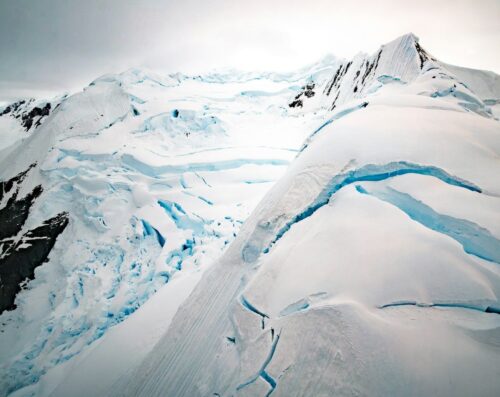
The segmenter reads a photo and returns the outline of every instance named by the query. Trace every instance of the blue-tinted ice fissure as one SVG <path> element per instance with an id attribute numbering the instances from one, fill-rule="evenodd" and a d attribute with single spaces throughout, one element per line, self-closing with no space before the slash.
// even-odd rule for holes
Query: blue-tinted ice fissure
<path id="1" fill-rule="evenodd" d="M 186 257 L 192 256 L 194 252 L 194 248 L 196 244 L 193 237 L 193 239 L 188 239 L 177 249 L 171 250 L 165 260 L 165 263 L 178 270 L 182 270 L 182 265 Z"/>
<path id="2" fill-rule="evenodd" d="M 211 206 L 213 205 L 213 202 L 202 196 L 198 196 L 199 199 L 207 204 Z"/>
<path id="3" fill-rule="evenodd" d="M 413 220 L 434 231 L 447 235 L 462 245 L 463 249 L 467 253 L 492 262 L 500 263 L 500 240 L 496 239 L 488 230 L 470 221 L 441 214 L 435 211 L 430 207 L 408 194 L 400 192 L 394 189 L 388 187 L 368 192 L 362 188 L 357 190 L 362 193 L 372 195 L 395 206 L 405 213 Z"/>
<path id="4" fill-rule="evenodd" d="M 196 219 L 188 215 L 181 205 L 175 202 L 171 202 L 167 200 L 157 200 L 158 204 L 163 208 L 175 224 L 177 228 L 185 230 L 192 230 L 195 235 L 205 235 L 205 224 L 204 220 L 200 219 Z"/>
<path id="5" fill-rule="evenodd" d="M 335 175 L 313 201 L 304 210 L 297 214 L 283 226 L 278 231 L 275 237 L 268 246 L 264 248 L 263 252 L 268 252 L 271 246 L 284 236 L 293 225 L 311 216 L 319 209 L 328 203 L 331 197 L 342 188 L 351 184 L 364 181 L 382 181 L 394 177 L 407 174 L 417 174 L 431 176 L 439 179 L 448 184 L 464 188 L 471 191 L 481 193 L 481 189 L 472 183 L 452 175 L 437 167 L 416 164 L 402 161 L 380 165 L 376 164 L 369 164 L 357 169 L 352 170 L 345 173 Z"/>
<path id="6" fill-rule="evenodd" d="M 309 299 L 305 298 L 289 305 L 279 312 L 280 316 L 287 316 L 294 313 L 308 309 L 310 305 Z"/>
<path id="7" fill-rule="evenodd" d="M 204 184 L 209 187 L 212 187 L 206 180 L 204 177 L 199 174 L 200 173 L 195 172 L 194 174 L 200 179 L 201 179 Z"/>
<path id="8" fill-rule="evenodd" d="M 184 164 L 172 165 L 165 165 L 157 166 L 148 164 L 140 160 L 129 154 L 124 154 L 121 158 L 123 164 L 136 170 L 148 176 L 155 178 L 163 174 L 175 174 L 187 172 L 212 172 L 221 171 L 239 168 L 246 165 L 262 165 L 285 166 L 289 164 L 289 160 L 279 159 L 254 159 L 250 158 L 240 159 L 226 160 L 214 162 L 205 162 Z"/>
<path id="9" fill-rule="evenodd" d="M 246 381 L 238 386 L 236 390 L 238 391 L 247 386 L 253 383 L 260 377 L 269 384 L 271 388 L 266 395 L 266 397 L 270 395 L 275 389 L 277 385 L 276 381 L 266 370 L 267 367 L 272 360 L 276 351 L 277 346 L 280 338 L 281 332 L 276 335 L 274 339 L 269 352 L 261 367 L 257 373 Z"/>
<path id="10" fill-rule="evenodd" d="M 493 304 L 492 305 L 486 304 L 479 304 L 459 302 L 448 302 L 426 303 L 421 303 L 414 301 L 409 300 L 407 301 L 399 301 L 378 306 L 379 309 L 392 308 L 390 307 L 413 306 L 423 308 L 450 308 L 472 310 L 488 313 L 496 314 L 500 314 L 500 306 Z"/>
<path id="11" fill-rule="evenodd" d="M 148 236 L 155 236 L 160 246 L 163 247 L 165 244 L 165 239 L 157 229 L 153 227 L 150 223 L 142 219 L 141 220 L 143 226 L 144 232 L 145 233 L 143 233 L 145 237 Z"/>
<path id="12" fill-rule="evenodd" d="M 273 392 L 277 385 L 277 383 L 275 379 L 271 376 L 264 370 L 260 372 L 260 377 L 268 383 L 271 388 L 268 392 L 265 397 L 269 397 Z"/>
<path id="13" fill-rule="evenodd" d="M 254 313 L 259 315 L 259 316 L 268 318 L 270 317 L 266 314 L 262 312 L 254 306 L 242 295 L 241 298 L 241 303 L 245 308 Z"/>
<path id="14" fill-rule="evenodd" d="M 491 110 L 485 106 L 483 102 L 477 98 L 457 88 L 456 83 L 455 85 L 446 89 L 432 93 L 430 96 L 433 98 L 442 97 L 452 96 L 465 102 L 458 102 L 458 105 L 469 111 L 472 111 L 486 117 L 492 117 Z"/>

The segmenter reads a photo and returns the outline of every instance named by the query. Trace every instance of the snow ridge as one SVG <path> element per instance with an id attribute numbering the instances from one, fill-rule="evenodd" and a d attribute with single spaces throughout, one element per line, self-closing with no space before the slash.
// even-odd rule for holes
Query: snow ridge
<path id="1" fill-rule="evenodd" d="M 445 66 L 423 49 L 414 34 L 407 34 L 383 46 L 372 55 L 361 54 L 349 61 L 331 57 L 291 74 L 222 72 L 203 76 L 161 75 L 135 69 L 98 78 L 81 93 L 51 101 L 50 111 L 26 130 L 10 111 L 0 117 L 0 134 L 14 124 L 22 134 L 0 140 L 0 178 L 4 184 L 36 162 L 18 186 L 21 198 L 40 185 L 42 190 L 30 210 L 24 227 L 29 231 L 58 214 L 67 214 L 69 222 L 43 263 L 16 297 L 17 309 L 0 314 L 0 396 L 61 396 L 108 395 L 112 396 L 295 395 L 402 395 L 410 389 L 421 395 L 496 395 L 498 359 L 493 346 L 500 324 L 498 315 L 500 234 L 498 168 L 498 75 Z M 2 188 L 1 206 L 11 198 L 11 190 Z"/>
<path id="2" fill-rule="evenodd" d="M 307 114 L 313 109 L 334 109 L 335 113 L 324 116 L 282 178 L 271 189 L 249 217 L 234 242 L 179 309 L 170 327 L 129 379 L 109 389 L 109 395 L 145 396 L 260 395 L 286 396 L 299 395 L 406 395 L 410 389 L 417 395 L 496 395 L 499 385 L 494 371 L 500 363 L 495 348 L 500 322 L 498 315 L 500 231 L 489 218 L 498 220 L 500 189 L 494 170 L 499 170 L 498 121 L 488 103 L 423 49 L 411 33 L 384 46 L 371 57 L 361 56 L 337 66 L 328 82 L 307 81 L 293 99 L 292 114 Z M 280 330 L 278 343 L 273 330 Z"/>

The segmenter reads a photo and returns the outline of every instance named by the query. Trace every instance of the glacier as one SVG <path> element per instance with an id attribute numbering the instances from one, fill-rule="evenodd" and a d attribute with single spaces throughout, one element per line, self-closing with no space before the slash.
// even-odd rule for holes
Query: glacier
<path id="1" fill-rule="evenodd" d="M 16 308 L 0 314 L 0 396 L 226 396 L 373 395 L 497 396 L 499 390 L 500 290 L 499 77 L 493 73 L 444 64 L 424 50 L 415 35 L 408 34 L 384 45 L 372 55 L 359 54 L 350 61 L 332 57 L 290 74 L 225 72 L 196 76 L 179 74 L 164 76 L 135 69 L 98 78 L 80 93 L 39 102 L 27 101 L 14 108 L 19 114 L 36 115 L 28 129 L 6 109 L 0 117 L 0 181 L 25 175 L 17 185 L 19 198 L 28 196 L 38 185 L 44 189 L 33 201 L 20 229 L 6 237 L 23 243 L 23 235 L 60 213 L 68 214 L 68 225 L 59 235 L 46 261 L 37 265 L 32 279 L 23 284 L 15 299 Z M 0 210 L 7 206 L 10 190 L 0 200 Z"/>
<path id="2" fill-rule="evenodd" d="M 132 69 L 119 75 L 106 75 L 92 82 L 83 92 L 53 100 L 52 113 L 40 119 L 40 124 L 27 135 L 22 123 L 12 132 L 7 129 L 19 122 L 12 109 L 2 115 L 6 132 L 1 158 L 2 180 L 6 180 L 36 163 L 23 180 L 18 196 L 23 197 L 36 186 L 43 186 L 43 194 L 33 204 L 23 228 L 14 239 L 20 239 L 23 232 L 62 212 L 69 214 L 67 230 L 59 236 L 46 264 L 37 266 L 32 280 L 16 296 L 16 310 L 2 312 L 0 388 L 3 394 L 30 393 L 30 387 L 38 389 L 46 372 L 80 356 L 104 336 L 109 329 L 124 321 L 164 287 L 181 277 L 195 278 L 221 254 L 233 240 L 246 217 L 274 181 L 282 175 L 305 136 L 307 129 L 319 116 L 287 118 L 287 99 L 294 90 L 294 84 L 286 81 L 276 83 L 264 77 L 247 81 L 213 83 L 190 79 L 164 78 Z M 29 113 L 38 102 L 29 101 L 16 107 L 18 114 Z M 278 136 L 270 134 L 276 124 L 283 122 L 283 132 Z M 252 124 L 243 122 L 245 118 L 252 120 Z M 231 105 L 220 107 L 225 100 Z M 247 92 L 255 92 L 250 99 Z M 24 330 L 20 338 L 19 326 Z M 255 180 L 262 183 L 248 184 Z"/>

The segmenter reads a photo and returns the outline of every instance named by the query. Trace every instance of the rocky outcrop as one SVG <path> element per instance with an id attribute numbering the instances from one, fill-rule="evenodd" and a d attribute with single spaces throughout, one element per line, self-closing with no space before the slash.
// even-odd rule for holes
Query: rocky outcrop
<path id="1" fill-rule="evenodd" d="M 34 279 L 35 275 L 35 269 L 46 261 L 58 237 L 65 229 L 69 221 L 69 215 L 64 212 L 44 221 L 41 225 L 33 229 L 23 232 L 23 227 L 28 219 L 31 207 L 43 191 L 42 185 L 38 185 L 22 198 L 18 198 L 23 182 L 30 171 L 37 164 L 32 164 L 29 168 L 5 182 L 0 182 L 0 222 L 2 226 L 0 230 L 0 315 L 3 311 L 15 309 L 15 298 L 26 281 Z"/>
<path id="2" fill-rule="evenodd" d="M 47 102 L 39 104 L 35 104 L 35 99 L 30 99 L 28 100 L 21 100 L 11 104 L 6 107 L 0 112 L 0 116 L 10 116 L 19 120 L 24 129 L 28 131 L 33 128 L 36 128 L 40 126 L 45 118 L 51 113 L 52 107 L 51 103 Z"/>

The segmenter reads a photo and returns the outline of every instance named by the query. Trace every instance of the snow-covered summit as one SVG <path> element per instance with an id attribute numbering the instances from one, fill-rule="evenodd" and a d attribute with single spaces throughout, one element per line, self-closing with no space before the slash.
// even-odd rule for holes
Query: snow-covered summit
<path id="1" fill-rule="evenodd" d="M 188 280 L 186 289 L 191 288 L 202 273 L 227 247 L 252 209 L 297 153 L 308 131 L 321 120 L 321 116 L 288 117 L 287 98 L 296 90 L 296 83 L 265 78 L 217 82 L 158 75 L 154 72 L 132 69 L 121 73 L 102 76 L 76 94 L 46 103 L 27 102 L 4 108 L 0 117 L 1 154 L 0 159 L 0 220 L 4 229 L 0 232 L 2 294 L 0 352 L 0 395 L 36 389 L 40 378 L 50 369 L 59 370 L 73 358 L 79 357 L 165 287 Z M 23 114 L 36 115 L 29 130 L 25 130 Z M 38 240 L 48 243 L 40 247 Z M 148 351 L 143 347 L 137 354 Z"/>
<path id="2" fill-rule="evenodd" d="M 384 45 L 372 55 L 360 54 L 349 61 L 330 57 L 295 73 L 216 72 L 202 76 L 163 75 L 138 69 L 100 77 L 79 93 L 53 101 L 47 115 L 44 104 L 32 104 L 20 113 L 35 113 L 32 129 L 25 131 L 12 110 L 0 116 L 0 180 L 0 217 L 10 222 L 1 237 L 2 282 L 12 275 L 8 292 L 12 305 L 0 315 L 0 395 L 31 396 L 128 395 L 132 396 L 283 395 L 408 395 L 496 395 L 499 362 L 497 350 L 500 240 L 499 163 L 499 80 L 496 74 L 445 65 L 426 52 L 412 33 Z M 19 126 L 22 135 L 11 134 L 11 126 Z"/>
<path id="3" fill-rule="evenodd" d="M 310 136 L 299 155 L 246 221 L 236 240 L 200 283 L 175 316 L 170 327 L 152 351 L 122 384 L 109 390 L 110 395 L 144 396 L 261 395 L 284 396 L 315 395 L 436 395 L 469 395 L 496 396 L 500 387 L 497 375 L 500 359 L 497 349 L 500 325 L 500 279 L 499 180 L 500 126 L 487 105 L 467 86 L 434 59 L 416 47 L 416 37 L 410 34 L 383 47 L 371 60 L 356 63 L 367 67 L 373 83 L 363 86 L 360 94 L 342 90 L 356 82 L 356 67 L 341 79 L 339 97 L 352 97 Z"/>
<path id="4" fill-rule="evenodd" d="M 290 106 L 298 109 L 299 112 L 309 112 L 319 108 L 334 110 L 346 103 L 356 99 L 360 99 L 375 92 L 384 84 L 408 84 L 413 82 L 420 76 L 428 72 L 439 71 L 441 77 L 446 77 L 459 85 L 467 97 L 474 97 L 479 107 L 483 108 L 493 106 L 493 113 L 497 112 L 497 100 L 500 96 L 500 82 L 498 77 L 495 73 L 458 67 L 442 63 L 427 52 L 419 43 L 419 38 L 410 32 L 382 46 L 374 54 L 370 55 L 360 53 L 351 60 L 341 61 L 326 81 L 323 77 L 316 79 L 312 78 L 307 86 L 291 100 Z"/>

